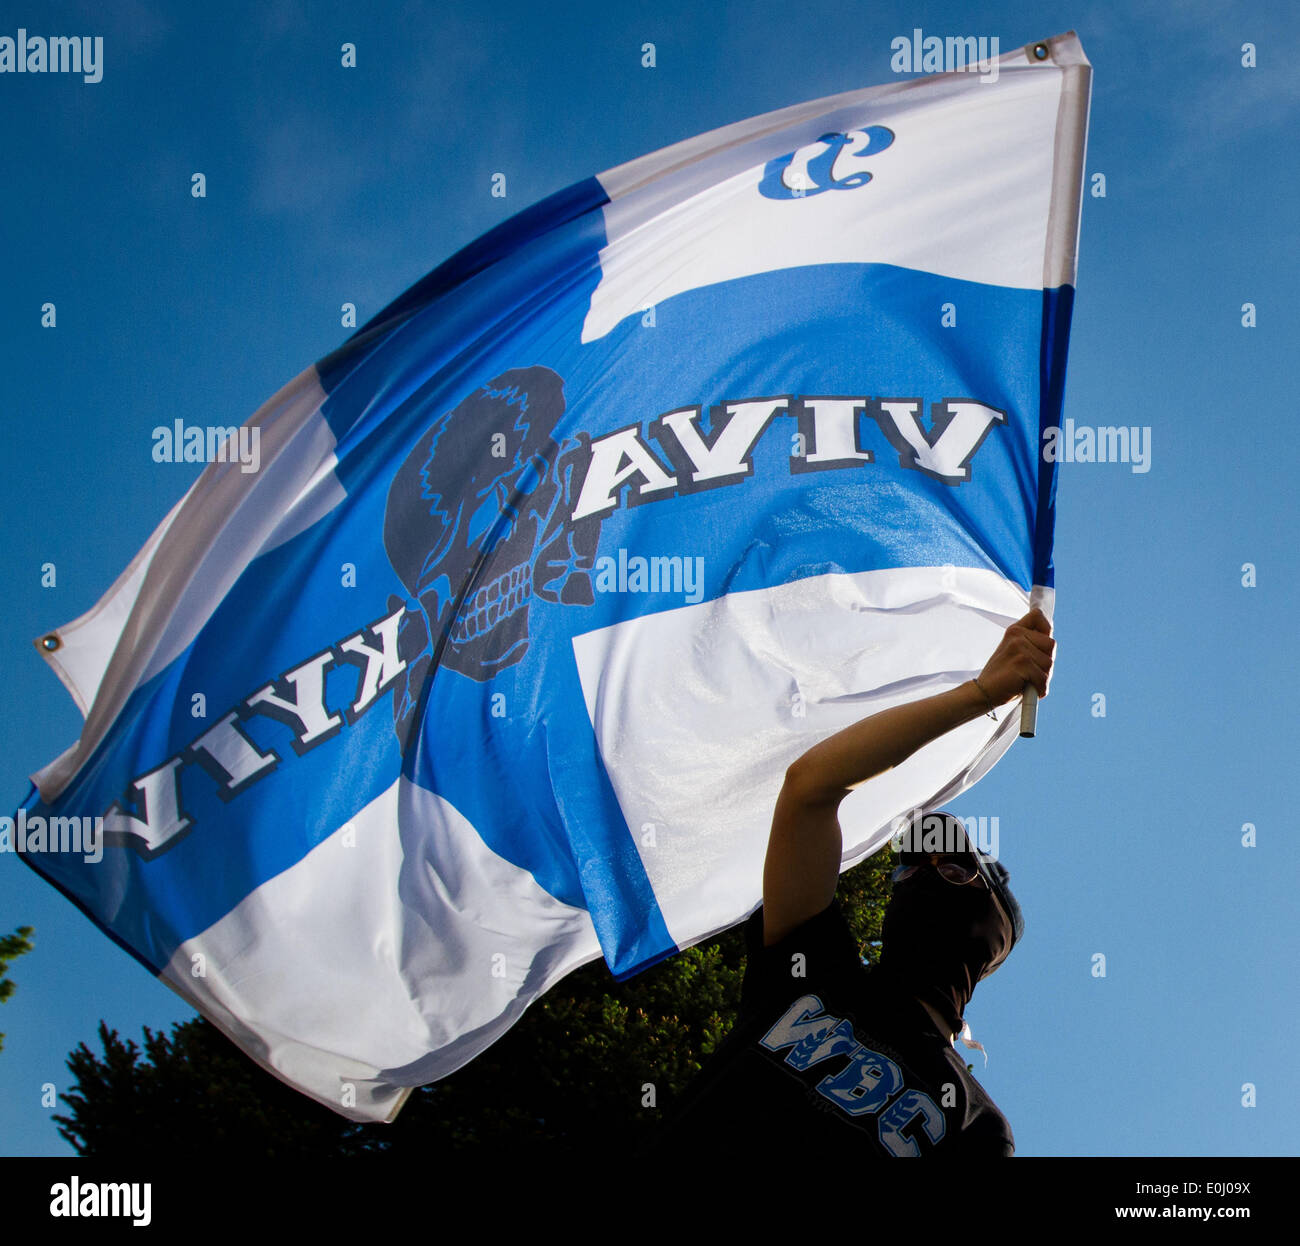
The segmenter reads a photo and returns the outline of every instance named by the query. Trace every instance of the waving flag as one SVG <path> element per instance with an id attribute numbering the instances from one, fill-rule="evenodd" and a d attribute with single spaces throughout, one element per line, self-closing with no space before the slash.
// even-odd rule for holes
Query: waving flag
<path id="1" fill-rule="evenodd" d="M 1054 468 L 1038 451 L 1044 430 L 1060 422 L 1091 70 L 1072 33 L 1002 56 L 996 74 L 956 72 L 829 97 L 708 132 L 575 185 L 511 219 L 441 265 L 226 438 L 179 426 L 173 448 L 213 459 L 93 611 L 36 642 L 86 715 L 80 741 L 39 773 L 10 831 L 25 860 L 269 1071 L 353 1120 L 392 1119 L 410 1088 L 450 1074 L 495 1040 L 565 973 L 600 955 L 623 978 L 744 919 L 757 906 L 771 812 L 787 765 L 849 721 L 971 678 L 1034 594 L 1051 613 Z M 994 764 L 1017 734 L 1011 715 L 967 723 L 850 796 L 840 809 L 847 867 L 883 845 L 897 816 L 963 792 Z M 96 851 L 69 851 L 69 833 L 103 818 Z"/>

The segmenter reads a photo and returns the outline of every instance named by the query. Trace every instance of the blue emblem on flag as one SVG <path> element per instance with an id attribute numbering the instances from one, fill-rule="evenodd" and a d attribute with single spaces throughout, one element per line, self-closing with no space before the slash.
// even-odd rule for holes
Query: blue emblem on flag
<path id="1" fill-rule="evenodd" d="M 763 197 L 780 200 L 803 198 L 831 190 L 854 189 L 866 185 L 873 177 L 867 160 L 893 145 L 895 134 L 887 127 L 874 125 L 845 133 L 833 132 L 821 135 L 815 142 L 769 162 L 765 167 L 759 190 Z"/>

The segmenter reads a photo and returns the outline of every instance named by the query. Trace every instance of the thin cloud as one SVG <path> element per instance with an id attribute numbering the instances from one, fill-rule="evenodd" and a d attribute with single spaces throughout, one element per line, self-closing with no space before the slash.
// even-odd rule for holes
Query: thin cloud
<path id="1" fill-rule="evenodd" d="M 1276 31 L 1276 20 L 1257 11 L 1244 14 L 1225 9 L 1217 0 L 1187 0 L 1175 6 L 1152 0 L 1143 0 L 1134 6 L 1132 45 L 1141 55 L 1182 68 L 1182 89 L 1171 92 L 1164 88 L 1168 73 L 1131 88 L 1136 95 L 1149 84 L 1153 91 L 1142 103 L 1157 131 L 1163 131 L 1162 158 L 1151 171 L 1162 180 L 1174 172 L 1198 164 L 1236 142 L 1245 124 L 1255 134 L 1293 129 L 1300 106 L 1300 78 L 1293 71 L 1285 38 Z M 1256 46 L 1256 68 L 1242 66 L 1243 44 Z M 1094 84 L 1094 93 L 1107 88 L 1101 80 L 1104 67 Z"/>

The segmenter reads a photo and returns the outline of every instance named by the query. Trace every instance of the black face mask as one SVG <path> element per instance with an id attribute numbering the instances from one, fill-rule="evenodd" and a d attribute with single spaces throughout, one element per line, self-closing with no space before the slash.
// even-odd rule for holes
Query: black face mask
<path id="1" fill-rule="evenodd" d="M 958 1033 L 963 1027 L 964 1009 L 972 997 L 976 984 L 994 970 L 1008 954 L 1013 941 L 1013 926 L 985 886 L 978 882 L 955 886 L 928 865 L 895 884 L 882 926 L 882 948 L 879 968 L 903 990 L 932 1004 Z"/>

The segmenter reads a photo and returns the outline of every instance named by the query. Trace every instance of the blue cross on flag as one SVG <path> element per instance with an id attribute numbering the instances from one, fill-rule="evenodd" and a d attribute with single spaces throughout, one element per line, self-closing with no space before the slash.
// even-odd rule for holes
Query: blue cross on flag
<path id="1" fill-rule="evenodd" d="M 4 832 L 28 863 L 267 1070 L 352 1120 L 391 1120 L 412 1088 L 449 1075 L 486 1048 L 566 973 L 599 956 L 622 979 L 743 920 L 758 904 L 771 813 L 786 767 L 818 740 L 871 713 L 969 680 L 1032 601 L 1052 614 L 1055 465 L 1039 452 L 1044 430 L 1061 422 L 1091 71 L 1073 33 L 1001 56 L 996 75 L 957 71 L 818 99 L 692 137 L 553 194 L 455 254 L 263 405 L 234 437 L 200 450 L 212 461 L 93 610 L 37 643 L 86 716 L 79 741 L 45 768 Z M 840 808 L 846 868 L 878 850 L 906 811 L 951 800 L 986 774 L 1017 736 L 1016 715 L 968 722 L 849 796 Z M 99 855 L 60 850 L 80 823 L 103 826 Z"/>

